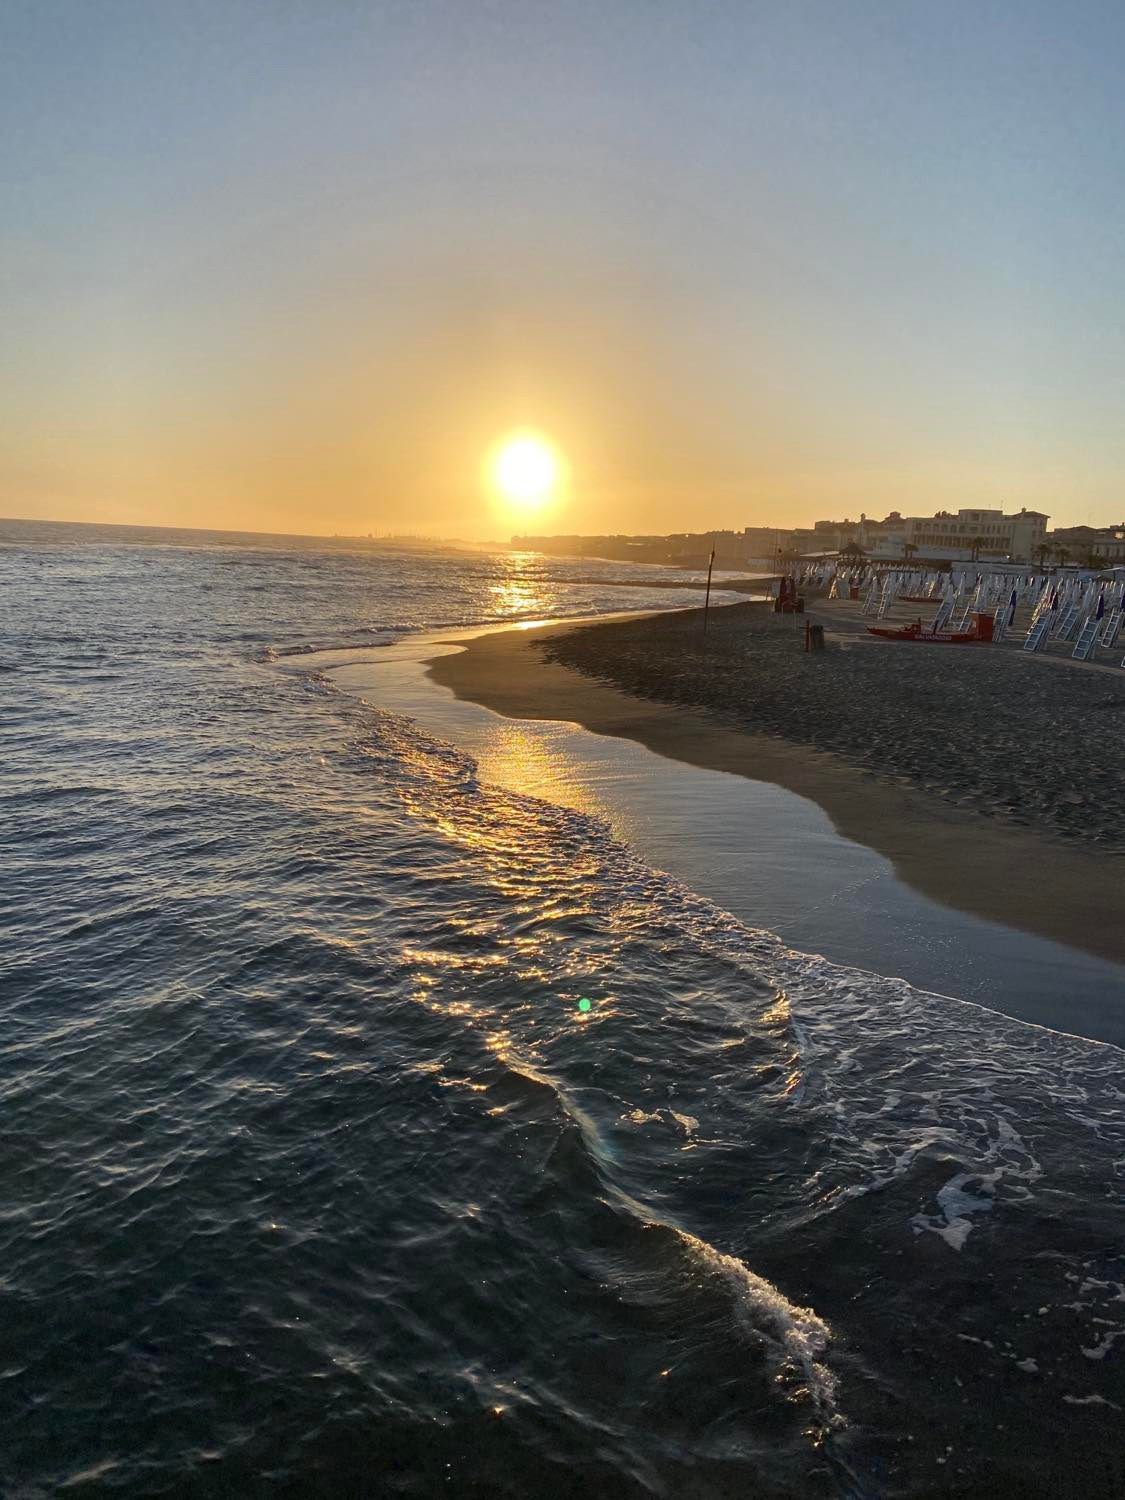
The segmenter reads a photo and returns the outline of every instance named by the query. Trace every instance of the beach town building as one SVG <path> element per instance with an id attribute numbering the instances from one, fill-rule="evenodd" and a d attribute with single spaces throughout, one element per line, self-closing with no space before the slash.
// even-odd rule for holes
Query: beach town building
<path id="1" fill-rule="evenodd" d="M 794 533 L 795 549 L 804 553 L 840 551 L 853 544 L 873 559 L 913 558 L 947 561 L 966 560 L 975 557 L 1031 562 L 1046 543 L 1047 515 L 1024 508 L 1009 515 L 998 509 L 962 508 L 955 513 L 942 510 L 929 517 L 905 516 L 893 511 L 882 522 L 861 515 L 858 521 L 819 521 L 811 531 Z"/>
<path id="2" fill-rule="evenodd" d="M 909 518 L 905 523 L 905 542 L 915 545 L 921 553 L 926 548 L 949 548 L 969 556 L 975 549 L 980 556 L 1003 556 L 1013 561 L 1032 561 L 1037 548 L 1044 546 L 1048 515 L 1024 509 L 1007 516 L 1001 510 L 960 509 L 955 516 L 941 511 L 931 518 Z"/>
<path id="3" fill-rule="evenodd" d="M 1082 565 L 1097 559 L 1107 565 L 1125 562 L 1125 521 L 1117 525 L 1104 528 L 1081 526 L 1057 529 L 1047 534 L 1046 543 L 1055 559 L 1062 559 Z"/>

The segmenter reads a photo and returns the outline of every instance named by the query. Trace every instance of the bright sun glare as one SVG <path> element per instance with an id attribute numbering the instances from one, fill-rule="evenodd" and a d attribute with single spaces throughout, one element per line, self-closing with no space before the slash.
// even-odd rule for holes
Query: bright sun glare
<path id="1" fill-rule="evenodd" d="M 496 490 L 512 507 L 527 511 L 535 510 L 554 496 L 560 483 L 561 465 L 557 452 L 549 441 L 534 433 L 523 432 L 509 436 L 497 446 L 491 463 L 491 477 Z"/>

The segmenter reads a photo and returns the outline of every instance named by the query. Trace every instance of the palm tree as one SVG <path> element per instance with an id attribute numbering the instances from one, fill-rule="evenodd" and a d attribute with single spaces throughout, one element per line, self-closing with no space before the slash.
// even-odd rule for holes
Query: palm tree
<path id="1" fill-rule="evenodd" d="M 1060 565 L 1065 564 L 1069 559 L 1071 555 L 1065 546 L 1057 545 L 1052 549 Z"/>
<path id="2" fill-rule="evenodd" d="M 1043 544 L 1035 549 L 1035 555 L 1038 560 L 1041 569 L 1045 567 L 1047 558 L 1051 555 L 1053 548 L 1047 544 Z"/>
<path id="3" fill-rule="evenodd" d="M 845 546 L 840 550 L 840 556 L 848 558 L 854 561 L 857 561 L 866 557 L 866 553 L 858 546 L 854 540 L 849 540 Z"/>
<path id="4" fill-rule="evenodd" d="M 918 552 L 918 546 L 910 541 L 903 544 L 903 553 L 904 559 L 909 560 Z"/>
<path id="5" fill-rule="evenodd" d="M 981 549 L 987 544 L 987 539 L 980 536 L 975 536 L 970 540 L 971 560 L 975 564 L 978 560 Z"/>
<path id="6" fill-rule="evenodd" d="M 1101 569 L 1105 561 L 1101 553 L 1095 548 L 1091 548 L 1086 551 L 1084 559 L 1084 566 L 1092 569 L 1096 568 Z"/>

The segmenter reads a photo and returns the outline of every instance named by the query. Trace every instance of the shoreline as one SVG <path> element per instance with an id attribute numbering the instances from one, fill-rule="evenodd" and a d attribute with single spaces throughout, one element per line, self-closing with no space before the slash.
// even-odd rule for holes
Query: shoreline
<path id="1" fill-rule="evenodd" d="M 509 718 L 572 722 L 593 733 L 633 740 L 669 760 L 771 783 L 819 804 L 841 835 L 886 857 L 904 883 L 940 904 L 1125 965 L 1125 924 L 1112 861 L 1092 850 L 1026 827 L 992 824 L 924 790 L 890 783 L 845 762 L 840 756 L 761 732 L 722 723 L 701 710 L 639 696 L 543 656 L 543 645 L 607 626 L 566 622 L 491 632 L 450 643 L 461 649 L 427 660 L 427 675 L 452 693 Z M 641 612 L 614 619 L 617 626 L 663 619 L 663 613 Z"/>

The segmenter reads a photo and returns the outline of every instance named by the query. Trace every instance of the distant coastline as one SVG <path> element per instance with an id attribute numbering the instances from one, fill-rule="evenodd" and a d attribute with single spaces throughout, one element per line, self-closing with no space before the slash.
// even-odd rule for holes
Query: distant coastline
<path id="1" fill-rule="evenodd" d="M 76 541 L 98 540 L 96 533 L 107 533 L 104 539 L 118 545 L 201 545 L 204 539 L 220 538 L 225 545 L 244 547 L 283 548 L 314 545 L 325 550 L 377 550 L 381 549 L 442 550 L 476 552 L 489 549 L 490 544 L 473 542 L 455 538 L 419 537 L 408 535 L 361 535 L 284 533 L 216 528 L 178 527 L 125 523 L 89 522 L 21 517 L 0 517 L 0 544 L 11 543 L 22 544 L 44 540 L 44 534 L 55 531 Z M 509 551 L 507 544 L 495 543 L 496 548 Z"/>

